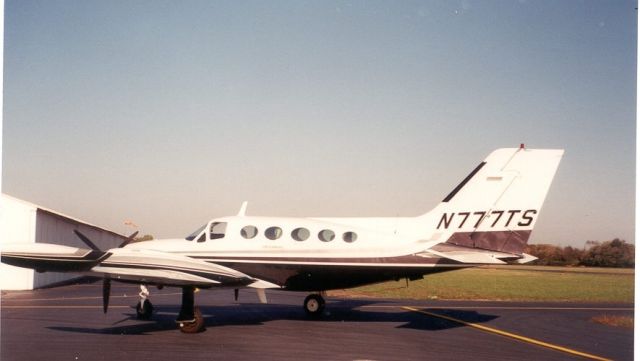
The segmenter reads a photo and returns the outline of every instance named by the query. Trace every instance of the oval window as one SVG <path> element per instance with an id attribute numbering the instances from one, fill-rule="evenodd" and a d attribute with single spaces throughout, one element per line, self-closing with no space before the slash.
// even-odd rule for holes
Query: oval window
<path id="1" fill-rule="evenodd" d="M 257 234 L 258 233 L 258 229 L 254 226 L 251 225 L 247 226 L 246 226 L 241 229 L 241 233 L 242 237 L 246 239 L 250 239 L 254 238 Z"/>
<path id="2" fill-rule="evenodd" d="M 308 239 L 310 235 L 310 233 L 308 229 L 304 228 L 297 228 L 292 231 L 291 235 L 294 240 L 299 241 L 304 241 Z"/>
<path id="3" fill-rule="evenodd" d="M 345 232 L 342 237 L 345 242 L 350 243 L 351 243 L 357 240 L 357 234 L 354 232 Z"/>
<path id="4" fill-rule="evenodd" d="M 265 230 L 265 237 L 271 240 L 274 240 L 280 238 L 282 234 L 282 229 L 278 227 L 270 227 Z"/>
<path id="5" fill-rule="evenodd" d="M 324 242 L 328 242 L 332 241 L 335 237 L 335 233 L 333 231 L 326 229 L 321 231 L 320 231 L 318 235 L 319 239 Z"/>

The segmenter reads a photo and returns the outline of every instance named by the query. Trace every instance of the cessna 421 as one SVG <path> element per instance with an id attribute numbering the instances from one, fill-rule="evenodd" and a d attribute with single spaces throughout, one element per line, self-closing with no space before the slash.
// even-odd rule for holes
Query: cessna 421
<path id="1" fill-rule="evenodd" d="M 246 287 L 257 289 L 260 300 L 266 303 L 265 288 L 313 292 L 304 300 L 304 308 L 309 315 L 320 315 L 324 307 L 323 291 L 347 288 L 394 279 L 418 279 L 427 274 L 486 264 L 525 263 L 536 258 L 523 252 L 538 217 L 542 205 L 564 151 L 518 148 L 495 150 L 482 162 L 430 212 L 416 217 L 390 218 L 292 218 L 247 216 L 245 202 L 237 215 L 212 220 L 185 238 L 131 243 L 127 240 L 120 247 L 103 251 L 79 231 L 75 231 L 89 249 L 50 244 L 3 245 L 1 262 L 38 271 L 75 272 L 103 277 L 103 311 L 108 307 L 111 280 L 140 284 L 143 289 L 137 308 L 138 318 L 151 318 L 152 305 L 146 298 L 144 285 L 182 287 L 182 302 L 177 321 L 182 332 L 193 333 L 203 329 L 204 321 L 199 309 L 194 306 L 194 289 L 223 288 L 234 289 L 237 298 L 238 289 Z"/>

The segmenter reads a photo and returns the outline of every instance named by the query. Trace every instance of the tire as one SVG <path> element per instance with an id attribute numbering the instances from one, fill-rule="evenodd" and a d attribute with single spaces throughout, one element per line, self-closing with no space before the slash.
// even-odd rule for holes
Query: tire
<path id="1" fill-rule="evenodd" d="M 144 301 L 138 302 L 136 306 L 136 315 L 137 319 L 142 320 L 150 320 L 152 316 L 153 310 L 153 306 L 150 301 L 146 300 Z"/>
<path id="2" fill-rule="evenodd" d="M 319 317 L 322 313 L 324 309 L 325 303 L 324 299 L 321 295 L 317 294 L 311 294 L 305 298 L 303 306 L 306 313 L 310 316 L 315 317 Z"/>
<path id="3" fill-rule="evenodd" d="M 204 330 L 204 319 L 198 307 L 194 307 L 194 316 L 195 320 L 191 322 L 179 322 L 179 327 L 181 332 L 186 333 L 196 333 L 200 332 Z"/>

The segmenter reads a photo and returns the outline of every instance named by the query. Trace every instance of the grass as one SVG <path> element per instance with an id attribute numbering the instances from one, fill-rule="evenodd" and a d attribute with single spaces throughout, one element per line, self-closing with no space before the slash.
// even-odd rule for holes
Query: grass
<path id="1" fill-rule="evenodd" d="M 432 299 L 477 300 L 529 301 L 603 302 L 633 303 L 634 279 L 634 269 L 574 268 L 533 266 L 506 267 L 482 267 L 465 269 L 425 276 L 422 280 L 410 282 L 408 289 L 404 280 L 373 285 L 333 293 L 331 294 L 343 296 L 396 298 L 397 299 Z"/>

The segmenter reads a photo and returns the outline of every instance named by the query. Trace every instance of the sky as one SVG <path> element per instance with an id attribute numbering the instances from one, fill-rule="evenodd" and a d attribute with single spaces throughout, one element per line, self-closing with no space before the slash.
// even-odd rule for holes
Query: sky
<path id="1" fill-rule="evenodd" d="M 566 152 L 529 242 L 582 247 L 586 240 L 634 239 L 635 183 L 637 1 L 402 1 L 53 1 L 5 0 L 2 192 L 122 233 L 133 232 L 126 219 L 157 238 L 183 236 L 211 218 L 236 214 L 243 200 L 249 201 L 248 214 L 278 216 L 416 216 L 434 208 L 489 152 L 500 147 L 563 148 Z"/>

